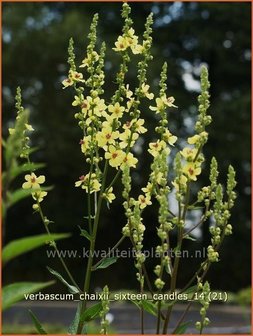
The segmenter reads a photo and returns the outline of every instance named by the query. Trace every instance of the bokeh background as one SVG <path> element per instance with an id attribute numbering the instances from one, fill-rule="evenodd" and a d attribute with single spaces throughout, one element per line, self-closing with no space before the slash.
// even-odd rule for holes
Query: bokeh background
<path id="1" fill-rule="evenodd" d="M 216 156 L 219 164 L 221 182 L 225 183 L 228 164 L 232 164 L 237 172 L 237 192 L 238 196 L 231 221 L 235 233 L 226 240 L 221 253 L 221 262 L 213 266 L 208 277 L 212 287 L 236 292 L 250 285 L 250 122 L 250 76 L 251 70 L 250 17 L 251 3 L 203 3 L 189 2 L 147 3 L 131 3 L 135 31 L 142 34 L 145 18 L 152 10 L 154 14 L 153 51 L 154 59 L 148 68 L 148 76 L 154 94 L 158 92 L 158 79 L 163 61 L 168 62 L 168 92 L 176 98 L 178 110 L 170 114 L 170 128 L 178 137 L 183 139 L 192 134 L 197 112 L 197 96 L 199 92 L 200 64 L 208 65 L 211 84 L 211 113 L 214 121 L 209 128 L 210 138 L 204 150 L 208 164 L 212 156 Z M 106 59 L 107 79 L 105 89 L 105 99 L 109 98 L 115 87 L 112 82 L 119 65 L 119 56 L 111 50 L 122 26 L 120 3 L 73 3 L 54 2 L 50 3 L 3 3 L 2 27 L 3 37 L 3 84 L 2 91 L 3 113 L 3 137 L 7 136 L 7 131 L 15 117 L 14 99 L 16 87 L 22 86 L 24 106 L 31 109 L 31 122 L 36 131 L 32 136 L 32 144 L 41 148 L 33 156 L 34 161 L 47 163 L 43 172 L 46 176 L 48 185 L 55 185 L 44 203 L 45 211 L 54 222 L 51 229 L 56 232 L 72 232 L 72 238 L 58 243 L 60 249 L 77 249 L 88 248 L 85 239 L 79 235 L 78 225 L 85 226 L 86 207 L 83 192 L 74 188 L 74 183 L 84 170 L 84 162 L 78 145 L 81 134 L 74 118 L 75 109 L 71 105 L 73 98 L 72 90 L 62 90 L 61 80 L 68 74 L 67 55 L 68 40 L 72 36 L 75 42 L 77 59 L 79 63 L 84 57 L 89 27 L 93 14 L 99 12 L 99 43 L 105 39 L 108 49 Z M 4 270 L 4 283 L 28 280 L 44 281 L 50 278 L 46 265 L 61 270 L 57 260 L 47 260 L 45 247 L 33 251 L 10 262 Z M 31 199 L 22 201 L 10 210 L 7 217 L 4 244 L 14 239 L 44 232 L 38 216 L 32 214 Z M 92 284 L 93 289 L 110 281 L 111 289 L 136 288 L 135 270 L 131 259 L 123 259 L 101 273 L 95 272 Z M 108 248 L 118 240 L 125 221 L 120 198 L 112 204 L 110 212 L 105 206 L 98 237 L 98 248 Z M 145 212 L 144 218 L 146 222 L 145 249 L 155 244 L 156 204 Z M 146 181 L 150 160 L 148 156 L 142 155 L 137 169 L 134 174 L 134 191 L 136 194 Z M 182 260 L 179 285 L 186 283 L 200 259 Z M 190 250 L 206 247 L 210 238 L 207 224 L 200 230 L 196 243 L 188 242 L 184 247 Z M 84 277 L 85 259 L 66 259 L 74 275 L 81 284 Z M 154 129 L 155 118 L 144 106 L 146 122 Z M 131 87 L 136 82 L 133 62 L 128 78 Z M 199 185 L 203 186 L 207 182 L 208 170 L 204 169 Z M 143 141 L 143 152 L 152 137 L 151 133 Z M 146 267 L 152 272 L 155 260 L 149 259 Z M 58 285 L 50 290 L 65 291 L 64 286 Z M 116 192 L 120 194 L 120 186 L 115 186 Z M 130 247 L 127 241 L 121 248 Z M 23 182 L 17 179 L 16 186 Z"/>

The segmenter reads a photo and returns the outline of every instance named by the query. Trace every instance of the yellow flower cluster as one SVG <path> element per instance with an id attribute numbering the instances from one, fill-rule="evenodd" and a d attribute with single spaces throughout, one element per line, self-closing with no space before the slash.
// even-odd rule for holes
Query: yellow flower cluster
<path id="1" fill-rule="evenodd" d="M 97 62 L 99 60 L 99 56 L 97 52 L 96 51 L 92 51 L 94 52 L 88 54 L 87 57 L 82 60 L 82 64 L 78 67 L 83 68 L 88 67 L 92 65 L 93 62 Z"/>
<path id="2" fill-rule="evenodd" d="M 143 49 L 143 47 L 142 45 L 138 43 L 138 36 L 135 35 L 135 32 L 133 28 L 130 28 L 123 36 L 119 36 L 116 42 L 115 41 L 115 46 L 113 49 L 114 51 L 119 52 L 125 51 L 126 49 L 130 48 L 133 54 L 138 54 L 142 53 Z"/>
<path id="3" fill-rule="evenodd" d="M 101 185 L 95 173 L 89 174 L 91 173 L 84 175 L 80 176 L 78 181 L 75 182 L 75 186 L 77 187 L 81 187 L 83 189 L 87 192 L 93 193 L 99 191 L 101 187 Z"/>
<path id="4" fill-rule="evenodd" d="M 180 153 L 183 158 L 184 158 L 186 162 L 182 169 L 183 174 L 187 177 L 188 181 L 189 180 L 197 181 L 197 176 L 200 175 L 201 171 L 201 162 L 198 160 L 196 160 L 198 154 L 198 150 L 195 148 L 185 147 Z M 186 183 L 185 179 L 182 176 L 180 181 L 182 184 Z M 175 182 L 174 185 L 175 187 Z"/>
<path id="5" fill-rule="evenodd" d="M 27 181 L 23 183 L 22 188 L 25 189 L 31 189 L 33 199 L 40 203 L 41 202 L 42 202 L 44 198 L 47 194 L 47 192 L 41 190 L 41 183 L 42 185 L 45 181 L 45 177 L 44 175 L 36 176 L 35 173 L 33 173 L 25 175 L 25 180 Z M 34 203 L 33 208 L 35 211 L 38 207 L 38 205 Z"/>
<path id="6" fill-rule="evenodd" d="M 156 98 L 156 106 L 149 106 L 150 110 L 155 111 L 157 113 L 161 112 L 163 110 L 168 107 L 168 108 L 172 107 L 177 108 L 176 104 L 175 106 L 174 104 L 175 98 L 171 96 L 172 97 L 166 97 L 166 95 L 164 95 L 161 97 Z"/>
<path id="7" fill-rule="evenodd" d="M 86 81 L 83 78 L 83 74 L 76 71 L 70 70 L 69 73 L 68 78 L 67 78 L 62 81 L 63 87 L 64 89 L 68 87 L 73 85 L 73 84 L 77 82 L 81 82 L 83 83 Z"/>

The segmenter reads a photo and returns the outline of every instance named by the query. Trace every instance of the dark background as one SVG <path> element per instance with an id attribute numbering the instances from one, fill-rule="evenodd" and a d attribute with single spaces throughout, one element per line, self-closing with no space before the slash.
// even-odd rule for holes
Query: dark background
<path id="1" fill-rule="evenodd" d="M 158 90 L 157 85 L 161 67 L 164 61 L 168 61 L 168 92 L 175 97 L 179 110 L 170 114 L 170 129 L 181 139 L 193 133 L 192 125 L 196 118 L 200 64 L 208 64 L 211 84 L 211 104 L 210 113 L 214 120 L 209 128 L 210 138 L 204 150 L 208 165 L 213 154 L 218 159 L 221 182 L 225 183 L 228 164 L 232 164 L 237 172 L 237 190 L 238 196 L 231 221 L 234 234 L 226 239 L 221 255 L 221 262 L 213 266 L 209 276 L 212 288 L 236 291 L 250 284 L 250 106 L 250 71 L 251 67 L 250 22 L 251 3 L 147 3 L 131 3 L 135 29 L 138 34 L 142 33 L 145 20 L 150 11 L 154 12 L 153 52 L 154 58 L 148 70 L 148 77 L 155 94 Z M 119 57 L 111 49 L 122 27 L 120 15 L 121 3 L 67 3 L 57 2 L 52 3 L 3 3 L 2 25 L 3 29 L 3 137 L 7 136 L 7 130 L 15 116 L 14 102 L 15 90 L 18 85 L 22 86 L 24 105 L 31 109 L 31 122 L 35 129 L 32 139 L 33 145 L 40 146 L 40 150 L 32 157 L 34 161 L 47 163 L 44 172 L 48 185 L 55 185 L 44 203 L 45 211 L 49 218 L 55 221 L 50 230 L 57 232 L 72 232 L 72 238 L 58 243 L 59 248 L 82 250 L 82 246 L 88 247 L 84 238 L 79 236 L 78 225 L 85 226 L 85 199 L 81 190 L 75 189 L 74 184 L 85 168 L 78 143 L 81 135 L 73 115 L 76 109 L 71 106 L 74 94 L 69 90 L 62 90 L 61 81 L 68 73 L 67 56 L 68 39 L 72 36 L 75 41 L 78 63 L 83 59 L 87 42 L 87 35 L 93 14 L 98 12 L 100 16 L 99 30 L 99 45 L 103 39 L 107 44 L 106 68 L 107 72 L 105 95 L 108 100 L 115 87 L 111 83 L 119 64 Z M 51 278 L 44 266 L 47 264 L 60 271 L 60 266 L 56 260 L 47 260 L 45 248 L 41 248 L 12 261 L 4 270 L 4 283 L 27 280 L 45 280 Z M 43 228 L 37 215 L 32 215 L 31 199 L 19 203 L 8 212 L 5 243 L 20 237 L 43 233 Z M 136 287 L 135 272 L 132 260 L 124 259 L 109 268 L 94 275 L 92 285 L 101 287 L 107 282 L 111 282 L 111 289 Z M 104 208 L 98 239 L 98 248 L 108 248 L 118 240 L 125 221 L 120 198 L 111 205 L 111 211 Z M 145 213 L 144 218 L 146 222 L 145 249 L 155 244 L 156 206 L 152 206 Z M 136 193 L 146 181 L 150 158 L 142 157 L 134 176 Z M 185 284 L 200 260 L 184 259 L 181 264 L 179 286 Z M 83 282 L 85 267 L 83 259 L 66 260 L 78 281 Z M 206 247 L 209 237 L 207 224 L 197 242 L 184 245 L 190 250 Z M 136 83 L 133 63 L 128 77 L 130 85 Z M 151 113 L 147 112 L 146 122 L 154 129 L 154 119 Z M 205 169 L 199 183 L 205 185 L 209 171 Z M 153 273 L 154 260 L 147 261 L 147 268 Z M 145 136 L 144 151 L 150 138 Z M 20 186 L 23 181 L 16 181 L 16 186 Z M 131 247 L 127 241 L 122 247 Z M 121 190 L 116 186 L 116 192 Z"/>

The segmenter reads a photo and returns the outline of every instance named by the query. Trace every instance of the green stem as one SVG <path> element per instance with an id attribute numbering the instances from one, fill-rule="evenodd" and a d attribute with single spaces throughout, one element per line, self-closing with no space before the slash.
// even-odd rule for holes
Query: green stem
<path id="1" fill-rule="evenodd" d="M 100 215 L 103 198 L 103 194 L 105 189 L 106 178 L 108 169 L 108 159 L 105 164 L 103 175 L 103 179 L 98 201 L 97 210 L 95 215 L 94 224 L 91 240 L 90 245 L 90 250 L 88 262 L 86 272 L 84 286 L 83 292 L 85 293 L 89 291 L 90 287 L 91 274 L 94 255 L 95 245 Z M 84 322 L 80 320 L 78 326 L 77 330 L 77 334 L 81 333 L 83 328 Z M 87 305 L 87 301 L 83 301 L 80 316 L 81 316 L 85 310 Z"/>
<path id="2" fill-rule="evenodd" d="M 53 247 L 55 250 L 59 259 L 67 274 L 73 285 L 80 291 L 82 291 L 81 290 L 76 282 L 72 276 L 66 264 L 61 256 L 56 244 L 54 240 L 53 241 Z M 39 202 L 37 202 L 38 208 L 39 213 L 42 221 L 44 225 L 46 231 L 50 238 L 51 240 L 51 233 L 49 229 L 47 224 L 46 223 L 45 217 L 43 213 Z"/>
<path id="3" fill-rule="evenodd" d="M 184 229 L 180 222 L 182 221 L 180 220 L 185 220 L 187 209 L 189 203 L 190 193 L 190 184 L 188 181 L 186 195 L 185 199 L 186 199 L 184 207 L 183 214 L 181 214 L 182 212 L 181 205 L 181 201 L 179 201 L 179 206 L 178 204 L 179 210 L 178 221 L 180 225 L 178 236 L 177 247 L 180 251 L 182 246 L 183 236 Z M 176 254 L 175 258 L 171 280 L 170 292 L 171 294 L 174 290 L 175 292 L 177 278 L 178 270 L 179 266 L 180 258 L 178 254 Z M 172 311 L 173 305 L 170 305 L 167 310 L 166 318 L 165 319 L 163 329 L 163 334 L 166 334 L 167 332 L 169 322 L 171 313 Z"/>

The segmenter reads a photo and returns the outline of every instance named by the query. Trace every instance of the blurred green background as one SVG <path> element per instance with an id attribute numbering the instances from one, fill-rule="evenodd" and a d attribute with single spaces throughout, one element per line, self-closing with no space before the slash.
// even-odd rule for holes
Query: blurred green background
<path id="1" fill-rule="evenodd" d="M 138 35 L 142 33 L 145 19 L 151 10 L 154 14 L 153 51 L 154 58 L 147 71 L 153 92 L 158 93 L 158 80 L 161 67 L 164 61 L 168 61 L 168 93 L 175 96 L 179 111 L 171 113 L 169 126 L 172 132 L 182 139 L 192 134 L 197 112 L 196 106 L 199 89 L 200 64 L 207 64 L 210 72 L 211 90 L 211 104 L 210 113 L 214 120 L 209 129 L 210 139 L 204 150 L 208 165 L 213 154 L 218 159 L 221 182 L 225 183 L 228 164 L 232 164 L 237 172 L 237 191 L 238 195 L 231 222 L 235 233 L 226 240 L 221 253 L 221 262 L 213 266 L 209 274 L 212 288 L 235 291 L 250 285 L 250 129 L 251 25 L 251 3 L 200 3 L 190 2 L 146 3 L 131 3 L 134 26 Z M 74 188 L 74 183 L 84 171 L 84 163 L 78 143 L 81 135 L 74 118 L 75 109 L 71 105 L 73 98 L 72 90 L 62 90 L 61 81 L 68 73 L 67 56 L 68 39 L 72 36 L 75 40 L 77 60 L 81 61 L 84 57 L 89 27 L 93 14 L 98 12 L 100 16 L 99 31 L 99 44 L 105 39 L 108 48 L 106 59 L 107 78 L 104 97 L 109 98 L 115 87 L 112 82 L 119 65 L 120 58 L 111 49 L 122 27 L 120 3 L 73 3 L 54 2 L 50 3 L 3 3 L 2 27 L 3 37 L 3 86 L 2 90 L 3 112 L 3 137 L 7 136 L 7 131 L 15 117 L 14 98 L 16 87 L 22 86 L 24 105 L 31 109 L 31 122 L 35 129 L 32 139 L 33 145 L 41 147 L 32 159 L 48 164 L 43 172 L 49 185 L 55 185 L 44 204 L 48 217 L 56 222 L 50 228 L 56 232 L 72 232 L 72 238 L 58 243 L 60 249 L 77 249 L 81 251 L 84 245 L 88 249 L 85 238 L 80 237 L 77 225 L 84 227 L 86 210 L 84 193 Z M 41 248 L 12 261 L 4 270 L 4 283 L 27 280 L 46 280 L 50 278 L 45 265 L 61 270 L 57 260 L 47 260 L 45 248 Z M 8 212 L 4 244 L 14 239 L 44 232 L 37 215 L 32 215 L 31 200 L 23 200 Z M 109 281 L 112 289 L 135 288 L 136 282 L 132 259 L 123 259 L 105 270 L 94 274 L 92 287 L 102 287 Z M 110 212 L 105 205 L 98 237 L 98 248 L 108 248 L 118 240 L 125 222 L 120 197 L 111 206 Z M 144 218 L 147 226 L 144 248 L 148 249 L 157 242 L 155 237 L 156 205 L 145 211 Z M 134 192 L 138 194 L 139 188 L 146 183 L 150 158 L 143 155 L 134 176 Z M 186 282 L 197 267 L 199 259 L 182 259 L 179 286 Z M 78 281 L 83 282 L 86 261 L 80 258 L 66 260 Z M 209 238 L 207 222 L 196 243 L 188 242 L 184 247 L 190 250 L 206 247 Z M 143 111 L 146 115 L 146 122 L 154 129 L 155 118 L 144 106 Z M 136 82 L 133 62 L 128 78 L 131 87 Z M 208 172 L 205 168 L 199 186 L 207 184 Z M 152 274 L 155 260 L 148 259 L 147 268 Z M 152 133 L 143 140 L 143 151 L 152 137 Z M 126 241 L 122 248 L 131 247 Z M 120 186 L 115 186 L 116 192 L 120 193 Z M 60 284 L 58 291 L 65 290 Z"/>

